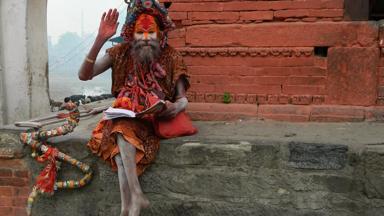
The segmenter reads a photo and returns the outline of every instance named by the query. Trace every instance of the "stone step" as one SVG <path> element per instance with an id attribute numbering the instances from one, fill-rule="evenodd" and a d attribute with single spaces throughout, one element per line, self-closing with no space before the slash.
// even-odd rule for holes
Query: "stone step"
<path id="1" fill-rule="evenodd" d="M 162 141 L 160 151 L 155 162 L 140 178 L 143 190 L 151 202 L 151 207 L 143 211 L 142 215 L 263 215 L 339 215 L 343 216 L 384 215 L 384 145 L 378 142 L 369 144 L 357 139 L 328 137 L 314 135 L 318 141 L 302 138 L 299 132 L 308 130 L 307 126 L 297 126 L 297 136 L 291 131 L 283 131 L 278 125 L 271 138 L 262 128 L 269 125 L 258 122 L 257 134 L 248 130 L 230 129 L 240 125 L 222 125 L 218 123 L 197 123 L 201 131 L 195 136 Z M 70 136 L 53 139 L 50 141 L 62 151 L 92 166 L 94 176 L 91 183 L 82 189 L 58 191 L 53 197 L 41 197 L 35 204 L 33 210 L 34 215 L 67 215 L 119 215 L 120 207 L 120 197 L 117 174 L 103 161 L 90 153 L 85 144 L 89 136 L 80 128 Z M 15 146 L 32 173 L 33 180 L 43 167 L 29 157 L 30 148 L 21 148 L 17 140 L 6 137 L 7 147 Z M 79 178 L 81 173 L 67 164 L 63 164 L 58 179 Z M 317 130 L 324 126 L 316 125 Z M 368 143 L 374 140 L 365 139 Z M 5 145 L 0 142 L 0 147 Z M 208 131 L 210 127 L 213 131 Z"/>

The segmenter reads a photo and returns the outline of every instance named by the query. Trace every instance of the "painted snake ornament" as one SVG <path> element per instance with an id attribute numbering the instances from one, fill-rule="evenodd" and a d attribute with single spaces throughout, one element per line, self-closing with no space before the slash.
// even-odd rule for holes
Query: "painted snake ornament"
<path id="1" fill-rule="evenodd" d="M 56 148 L 47 145 L 47 139 L 52 137 L 61 136 L 71 133 L 78 124 L 80 117 L 80 113 L 76 105 L 72 102 L 68 102 L 63 106 L 70 112 L 67 114 L 59 114 L 58 118 L 66 118 L 66 122 L 62 125 L 56 128 L 49 130 L 45 130 L 38 128 L 34 128 L 20 134 L 20 138 L 21 142 L 31 147 L 32 149 L 32 157 L 41 163 L 48 163 L 38 176 L 30 194 L 28 198 L 27 210 L 27 214 L 31 215 L 32 206 L 34 201 L 39 194 L 53 195 L 55 190 L 62 189 L 71 189 L 80 188 L 86 185 L 92 179 L 92 171 L 90 166 L 75 159 L 61 152 Z M 80 169 L 84 174 L 83 178 L 76 180 L 58 181 L 56 177 L 59 169 L 60 163 L 59 161 L 64 161 Z M 40 156 L 38 152 L 41 152 Z"/>

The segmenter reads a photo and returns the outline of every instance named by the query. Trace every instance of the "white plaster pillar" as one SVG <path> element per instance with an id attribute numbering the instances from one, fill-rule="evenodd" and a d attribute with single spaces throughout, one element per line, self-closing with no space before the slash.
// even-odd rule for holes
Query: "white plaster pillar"
<path id="1" fill-rule="evenodd" d="M 49 105 L 49 91 L 48 56 L 47 22 L 47 0 L 28 0 L 27 15 L 27 54 L 29 67 L 28 67 L 30 76 L 31 76 L 30 94 L 31 102 L 30 114 L 31 118 L 50 113 Z"/>
<path id="2" fill-rule="evenodd" d="M 0 124 L 11 124 L 16 121 L 26 120 L 49 112 L 48 78 L 47 73 L 47 60 L 48 62 L 47 49 L 46 10 L 47 0 L 0 0 L 0 63 L 1 67 L 0 74 L 1 82 L 0 87 L 1 91 L 0 108 L 1 119 Z"/>
<path id="3" fill-rule="evenodd" d="M 2 23 L 0 20 L 0 125 L 3 125 L 4 123 L 4 104 L 5 102 L 4 97 L 5 99 L 4 95 L 3 80 L 4 82 L 3 73 L 3 48 L 2 29 Z M 2 10 L 2 4 L 0 1 L 0 19 L 2 18 L 1 14 Z"/>

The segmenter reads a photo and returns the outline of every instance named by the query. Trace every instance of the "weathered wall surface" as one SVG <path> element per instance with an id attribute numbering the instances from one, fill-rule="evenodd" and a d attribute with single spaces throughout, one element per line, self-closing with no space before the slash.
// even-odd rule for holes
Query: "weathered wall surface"
<path id="1" fill-rule="evenodd" d="M 174 0 L 163 0 L 163 2 L 173 2 L 169 12 L 179 28 L 170 34 L 170 43 L 178 48 L 185 57 L 185 61 L 192 76 L 192 87 L 188 97 L 190 101 L 200 103 L 222 103 L 224 91 L 230 93 L 233 104 L 257 104 L 261 107 L 272 105 L 335 105 L 358 106 L 375 106 L 383 104 L 382 63 L 379 45 L 379 23 L 367 21 L 352 21 L 350 9 L 351 1 L 337 0 L 289 0 L 267 1 Z"/>
<path id="2" fill-rule="evenodd" d="M 1 52 L 0 56 L 2 88 L 0 94 L 2 95 L 0 104 L 2 116 L 1 121 L 2 124 L 10 124 L 18 120 L 24 120 L 41 115 L 49 111 L 47 64 L 46 7 L 47 1 L 29 0 L 16 1 L 8 0 L 1 0 L 0 5 L 1 12 L 0 15 L 1 28 L 0 35 Z"/>

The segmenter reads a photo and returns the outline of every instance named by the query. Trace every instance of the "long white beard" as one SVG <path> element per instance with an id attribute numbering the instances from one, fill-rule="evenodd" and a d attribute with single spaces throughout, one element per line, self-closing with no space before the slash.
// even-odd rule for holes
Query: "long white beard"
<path id="1" fill-rule="evenodd" d="M 149 40 L 148 42 L 143 40 L 134 40 L 132 43 L 131 55 L 139 62 L 142 64 L 150 64 L 154 62 L 160 55 L 161 50 L 160 48 L 160 44 L 158 40 Z"/>

